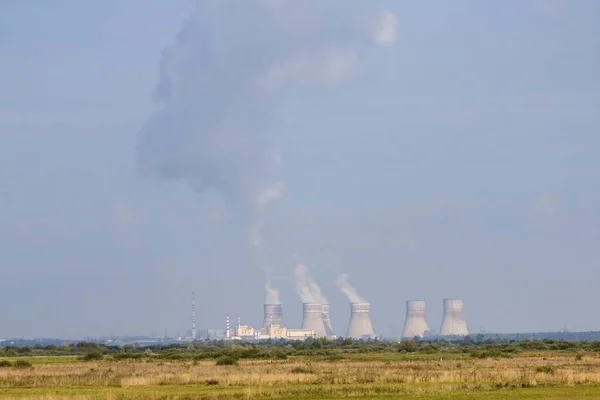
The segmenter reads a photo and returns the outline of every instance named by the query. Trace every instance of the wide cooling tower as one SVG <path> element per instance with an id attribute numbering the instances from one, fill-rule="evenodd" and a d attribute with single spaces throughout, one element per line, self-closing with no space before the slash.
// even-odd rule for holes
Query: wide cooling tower
<path id="1" fill-rule="evenodd" d="M 425 301 L 415 300 L 406 301 L 406 318 L 402 335 L 402 339 L 411 339 L 415 337 L 423 338 L 426 334 L 430 332 L 430 329 L 426 319 L 426 306 Z"/>
<path id="2" fill-rule="evenodd" d="M 269 326 L 274 325 L 283 326 L 283 304 L 264 304 L 264 315 L 263 328 L 267 329 Z"/>
<path id="3" fill-rule="evenodd" d="M 354 339 L 366 339 L 375 337 L 370 318 L 370 307 L 369 303 L 351 303 L 351 316 L 347 336 Z"/>
<path id="4" fill-rule="evenodd" d="M 443 304 L 444 312 L 443 319 L 440 331 L 440 336 L 466 336 L 469 334 L 466 323 L 463 310 L 463 299 L 444 299 Z"/>
<path id="5" fill-rule="evenodd" d="M 336 336 L 333 330 L 331 321 L 330 310 L 330 305 L 328 304 L 322 304 L 322 318 L 324 326 L 326 331 L 327 337 L 334 337 Z"/>
<path id="6" fill-rule="evenodd" d="M 314 331 L 315 337 L 326 337 L 327 335 L 326 329 L 323 321 L 322 312 L 322 303 L 303 303 L 303 318 L 302 322 L 301 329 L 310 330 Z"/>

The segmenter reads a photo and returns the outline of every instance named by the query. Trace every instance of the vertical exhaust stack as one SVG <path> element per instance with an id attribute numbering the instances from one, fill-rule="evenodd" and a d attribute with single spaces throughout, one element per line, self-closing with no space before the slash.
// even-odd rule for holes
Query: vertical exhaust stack
<path id="1" fill-rule="evenodd" d="M 463 299 L 444 299 L 443 302 L 444 312 L 443 319 L 440 331 L 440 336 L 467 336 L 469 333 L 464 316 L 463 305 Z"/>
<path id="2" fill-rule="evenodd" d="M 358 303 L 351 303 L 351 316 L 347 336 L 354 339 L 369 339 L 375 337 L 370 318 L 370 304 L 365 302 Z"/>
<path id="3" fill-rule="evenodd" d="M 195 291 L 193 291 L 192 294 L 192 313 L 191 317 L 192 327 L 191 332 L 192 340 L 196 340 L 196 329 L 195 310 Z"/>
<path id="4" fill-rule="evenodd" d="M 283 304 L 264 304 L 264 315 L 263 328 L 267 329 L 269 326 L 274 325 L 283 326 Z"/>
<path id="5" fill-rule="evenodd" d="M 406 301 L 406 318 L 402 335 L 402 339 L 411 339 L 415 337 L 423 338 L 426 334 L 430 332 L 430 329 L 426 319 L 426 305 L 425 301 L 415 300 Z"/>
<path id="6" fill-rule="evenodd" d="M 303 303 L 303 318 L 302 322 L 301 329 L 312 330 L 316 337 L 326 337 L 327 335 L 326 329 L 323 321 L 322 312 L 322 303 L 317 303 L 312 302 L 308 303 Z"/>
<path id="7" fill-rule="evenodd" d="M 326 331 L 327 337 L 331 338 L 335 338 L 335 334 L 333 330 L 331 321 L 330 312 L 330 305 L 328 304 L 322 304 L 322 318 L 324 326 Z"/>

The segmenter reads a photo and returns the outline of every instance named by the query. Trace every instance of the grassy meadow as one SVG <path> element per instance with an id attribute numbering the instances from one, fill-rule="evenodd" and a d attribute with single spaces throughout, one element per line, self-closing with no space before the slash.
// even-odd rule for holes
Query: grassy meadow
<path id="1" fill-rule="evenodd" d="M 596 352 L 546 350 L 542 351 L 525 351 L 506 357 L 489 356 L 484 353 L 449 353 L 439 352 L 426 354 L 401 352 L 341 354 L 334 356 L 290 356 L 283 359 L 247 359 L 225 358 L 198 360 L 168 360 L 152 357 L 133 359 L 117 359 L 109 355 L 99 360 L 85 361 L 80 357 L 67 356 L 2 358 L 4 367 L 0 367 L 0 399 L 157 399 L 333 399 L 351 397 L 372 399 L 600 399 L 600 355 Z M 14 366 L 15 360 L 20 360 L 21 367 Z"/>

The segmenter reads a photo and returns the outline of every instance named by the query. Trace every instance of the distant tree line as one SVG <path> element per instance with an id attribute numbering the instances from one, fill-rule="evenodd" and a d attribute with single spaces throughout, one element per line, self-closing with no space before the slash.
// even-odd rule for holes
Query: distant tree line
<path id="1" fill-rule="evenodd" d="M 224 357 L 237 360 L 250 359 L 267 359 L 276 360 L 291 357 L 315 357 L 331 360 L 336 360 L 354 355 L 384 353 L 417 354 L 462 354 L 469 357 L 480 358 L 494 358 L 511 357 L 522 352 L 537 351 L 600 352 L 600 341 L 531 340 L 527 338 L 519 341 L 491 338 L 479 335 L 474 337 L 468 336 L 459 340 L 405 340 L 401 343 L 376 341 L 355 341 L 348 339 L 329 340 L 324 338 L 301 341 L 274 341 L 254 342 L 206 341 L 172 344 L 162 344 L 138 346 L 131 344 L 120 346 L 108 345 L 90 342 L 65 343 L 58 345 L 10 346 L 0 349 L 0 358 L 11 358 L 41 356 L 51 357 L 56 356 L 74 356 L 84 361 L 95 361 L 104 359 L 119 360 L 147 359 L 193 361 L 225 359 Z"/>

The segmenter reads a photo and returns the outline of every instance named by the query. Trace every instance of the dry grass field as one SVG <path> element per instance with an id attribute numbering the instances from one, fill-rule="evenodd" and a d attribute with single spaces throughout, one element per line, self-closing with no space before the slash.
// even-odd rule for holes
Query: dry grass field
<path id="1" fill-rule="evenodd" d="M 0 398 L 7 399 L 157 399 L 328 399 L 354 397 L 365 399 L 560 399 L 600 399 L 600 358 L 596 352 L 576 357 L 572 354 L 545 352 L 541 354 L 528 353 L 512 358 L 490 359 L 444 359 L 443 355 L 434 359 L 409 359 L 399 357 L 377 360 L 350 358 L 335 360 L 292 358 L 281 360 L 240 361 L 239 366 L 216 366 L 214 361 L 189 362 L 141 361 L 114 361 L 80 362 L 74 359 L 33 360 L 33 368 L 0 368 Z"/>

